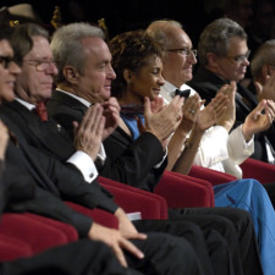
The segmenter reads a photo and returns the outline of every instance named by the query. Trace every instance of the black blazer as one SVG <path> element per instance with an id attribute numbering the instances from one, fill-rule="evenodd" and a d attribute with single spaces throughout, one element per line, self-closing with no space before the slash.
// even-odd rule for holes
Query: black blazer
<path id="1" fill-rule="evenodd" d="M 3 177 L 3 182 L 8 185 L 19 179 L 22 182 L 33 182 L 39 192 L 37 193 L 39 197 L 34 203 L 30 203 L 22 202 L 22 208 L 27 207 L 27 210 L 36 212 L 38 207 L 42 207 L 47 213 L 40 213 L 62 220 L 72 224 L 79 232 L 81 236 L 86 236 L 91 224 L 91 219 L 75 212 L 65 205 L 60 199 L 69 200 L 83 205 L 92 209 L 98 207 L 114 213 L 117 207 L 107 191 L 106 194 L 96 180 L 91 185 L 85 182 L 80 172 L 72 164 L 65 165 L 53 158 L 49 157 L 35 148 L 27 144 L 21 131 L 7 116 L 1 113 L 0 117 L 9 128 L 15 134 L 17 138 L 15 143 L 11 143 L 6 154 L 6 168 Z M 44 200 L 45 193 L 50 198 Z"/>
<path id="2" fill-rule="evenodd" d="M 156 137 L 148 133 L 142 135 L 138 140 L 134 141 L 120 129 L 118 128 L 113 134 L 104 141 L 104 145 L 107 157 L 107 158 L 103 166 L 97 166 L 100 174 L 101 175 L 145 190 L 152 191 L 159 180 L 167 164 L 167 160 L 157 169 L 152 168 L 163 159 L 164 152 L 160 143 Z M 70 96 L 61 92 L 54 91 L 53 95 L 47 106 L 48 110 L 50 116 L 65 128 L 72 137 L 72 121 L 76 121 L 80 122 L 87 109 L 82 103 Z"/>

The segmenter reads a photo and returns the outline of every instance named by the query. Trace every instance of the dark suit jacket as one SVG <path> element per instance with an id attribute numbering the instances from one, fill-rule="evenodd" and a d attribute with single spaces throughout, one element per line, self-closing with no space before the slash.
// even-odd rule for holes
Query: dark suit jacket
<path id="1" fill-rule="evenodd" d="M 204 68 L 200 67 L 197 73 L 192 80 L 188 84 L 196 90 L 200 94 L 201 98 L 206 99 L 208 104 L 215 96 L 217 92 L 226 82 L 217 76 L 213 73 Z M 257 105 L 257 100 L 254 94 L 239 84 L 237 86 L 237 92 L 241 95 L 236 97 L 236 122 L 234 126 L 235 127 L 243 123 L 246 117 Z M 267 137 L 274 149 L 275 147 L 275 133 L 274 122 L 269 130 L 255 135 L 254 141 L 255 143 L 255 147 L 254 154 L 250 157 L 267 162 L 266 141 Z"/>
<path id="2" fill-rule="evenodd" d="M 207 104 L 214 98 L 217 92 L 223 85 L 228 83 L 220 78 L 210 71 L 201 67 L 200 67 L 198 71 L 192 80 L 188 84 L 198 92 L 201 98 L 205 99 Z M 248 90 L 239 84 L 237 84 L 237 91 L 240 96 L 236 96 L 236 124 L 238 125 L 241 123 L 243 123 L 246 117 L 252 109 L 253 110 L 257 105 L 257 101 L 254 94 L 253 94 Z"/>
<path id="3" fill-rule="evenodd" d="M 155 170 L 153 166 L 161 161 L 163 156 L 163 150 L 160 143 L 156 137 L 148 133 L 141 135 L 140 138 L 135 141 L 123 133 L 121 129 L 117 129 L 111 136 L 104 141 L 107 158 L 103 166 L 98 167 L 100 175 L 146 190 L 151 191 L 158 182 L 166 166 L 167 162 L 165 160 L 161 167 Z M 81 121 L 87 109 L 82 103 L 70 96 L 61 92 L 55 91 L 47 106 L 48 108 L 49 115 L 66 129 L 72 137 L 72 121 Z"/>
<path id="4" fill-rule="evenodd" d="M 35 185 L 35 193 L 36 197 L 30 201 L 19 203 L 20 201 L 12 206 L 14 210 L 18 211 L 27 210 L 49 216 L 71 224 L 76 228 L 81 236 L 86 236 L 91 225 L 91 219 L 74 211 L 65 205 L 60 199 L 69 200 L 91 208 L 99 207 L 108 211 L 113 212 L 118 208 L 109 195 L 109 193 L 105 192 L 96 181 L 90 184 L 85 182 L 80 172 L 70 164 L 65 165 L 53 158 L 49 157 L 27 144 L 19 128 L 10 120 L 6 114 L 1 113 L 0 117 L 9 128 L 17 137 L 16 143 L 10 143 L 6 156 L 6 168 L 3 177 L 3 183 L 7 185 L 11 185 L 19 179 L 21 184 L 31 182 Z"/>

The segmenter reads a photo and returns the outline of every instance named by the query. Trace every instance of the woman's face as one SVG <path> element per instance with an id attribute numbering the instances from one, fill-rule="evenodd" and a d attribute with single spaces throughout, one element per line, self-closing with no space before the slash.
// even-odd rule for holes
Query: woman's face
<path id="1" fill-rule="evenodd" d="M 151 56 L 146 58 L 146 62 L 144 66 L 140 68 L 137 72 L 131 72 L 130 82 L 128 82 L 127 93 L 128 93 L 127 97 L 132 99 L 129 103 L 136 104 L 143 104 L 144 100 L 144 97 L 148 97 L 151 101 L 160 94 L 160 88 L 164 83 L 164 79 L 162 76 L 163 65 L 160 57 L 155 56 Z"/>

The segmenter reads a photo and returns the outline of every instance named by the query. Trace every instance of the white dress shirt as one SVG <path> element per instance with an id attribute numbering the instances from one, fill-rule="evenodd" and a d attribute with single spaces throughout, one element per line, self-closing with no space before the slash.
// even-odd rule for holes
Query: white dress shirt
<path id="1" fill-rule="evenodd" d="M 235 129 L 229 134 L 224 127 L 217 125 L 206 130 L 200 142 L 194 161 L 194 165 L 198 165 L 204 167 L 231 174 L 238 178 L 242 178 L 242 169 L 238 166 L 254 152 L 254 137 L 248 142 L 245 141 L 242 132 L 242 125 Z M 161 89 L 161 96 L 164 98 L 164 102 L 168 104 L 172 99 L 174 91 L 177 87 L 166 81 L 166 82 Z M 184 83 L 180 88 L 180 90 L 189 89 L 191 90 L 190 96 L 194 95 L 197 92 L 191 87 Z"/>

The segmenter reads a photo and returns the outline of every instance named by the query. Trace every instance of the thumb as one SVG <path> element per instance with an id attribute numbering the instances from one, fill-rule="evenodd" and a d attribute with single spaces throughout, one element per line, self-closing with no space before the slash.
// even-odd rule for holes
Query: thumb
<path id="1" fill-rule="evenodd" d="M 77 132 L 79 127 L 79 123 L 77 121 L 73 121 L 72 124 L 73 124 L 73 128 L 74 136 L 75 136 Z"/>
<path id="2" fill-rule="evenodd" d="M 150 116 L 152 111 L 151 110 L 151 105 L 150 101 L 148 97 L 145 97 L 144 108 L 144 115 L 145 117 Z"/>
<path id="3" fill-rule="evenodd" d="M 261 114 L 264 109 L 266 105 L 266 101 L 264 100 L 260 101 L 260 102 L 252 112 L 253 112 L 253 118 L 256 120 Z"/>
<path id="4" fill-rule="evenodd" d="M 263 88 L 262 83 L 261 85 L 258 81 L 254 81 L 254 83 L 256 91 L 258 97 L 262 94 L 263 90 Z"/>

